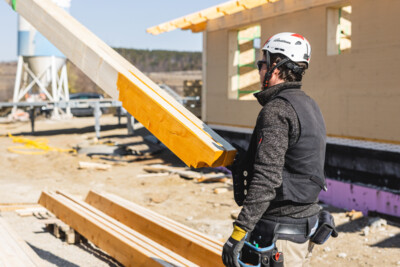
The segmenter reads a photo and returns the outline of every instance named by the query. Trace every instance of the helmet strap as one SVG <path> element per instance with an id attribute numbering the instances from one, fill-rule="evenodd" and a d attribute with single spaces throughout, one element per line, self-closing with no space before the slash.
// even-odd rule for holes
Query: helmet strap
<path id="1" fill-rule="evenodd" d="M 264 78 L 263 85 L 263 89 L 266 89 L 268 86 L 270 78 L 271 80 L 272 75 L 276 68 L 280 67 L 282 65 L 287 63 L 287 62 L 291 60 L 289 58 L 285 58 L 275 65 L 274 67 L 270 68 L 271 64 L 270 59 L 270 53 L 267 51 L 266 55 L 267 69 L 268 70 L 265 75 Z"/>

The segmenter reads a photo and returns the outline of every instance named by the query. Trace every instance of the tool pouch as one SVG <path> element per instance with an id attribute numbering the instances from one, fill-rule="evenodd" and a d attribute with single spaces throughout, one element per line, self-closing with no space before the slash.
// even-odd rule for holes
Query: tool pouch
<path id="1" fill-rule="evenodd" d="M 316 244 L 320 245 L 326 242 L 327 240 L 330 236 L 335 237 L 339 236 L 338 235 L 338 231 L 337 233 L 336 229 L 333 216 L 327 211 L 321 211 L 319 214 L 319 222 L 318 227 L 315 233 L 311 238 L 310 241 Z"/>
<path id="2" fill-rule="evenodd" d="M 282 253 L 278 253 L 275 243 L 267 247 L 263 248 L 259 248 L 246 241 L 240 254 L 239 259 L 239 263 L 241 267 L 255 267 L 253 266 L 260 267 L 283 267 L 283 257 Z M 280 256 L 275 256 L 278 254 Z"/>

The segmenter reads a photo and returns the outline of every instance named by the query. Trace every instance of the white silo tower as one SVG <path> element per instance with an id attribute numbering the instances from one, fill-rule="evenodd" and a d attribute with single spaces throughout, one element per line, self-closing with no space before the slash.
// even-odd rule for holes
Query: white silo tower
<path id="1" fill-rule="evenodd" d="M 65 56 L 40 33 L 28 22 L 24 18 L 18 15 L 18 59 L 17 72 L 14 90 L 13 101 L 15 103 L 24 101 L 33 102 L 40 102 L 47 101 L 56 102 L 69 100 L 69 94 L 66 61 Z M 69 12 L 70 4 L 71 0 L 52 0 L 60 7 Z M 58 116 L 60 111 L 58 108 L 54 108 L 53 115 Z M 67 114 L 70 115 L 70 110 L 67 108 Z M 14 106 L 14 111 L 17 109 Z"/>

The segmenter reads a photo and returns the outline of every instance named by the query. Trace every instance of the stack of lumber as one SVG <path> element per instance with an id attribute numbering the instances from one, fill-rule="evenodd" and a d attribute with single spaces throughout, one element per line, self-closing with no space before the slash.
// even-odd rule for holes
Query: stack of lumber
<path id="1" fill-rule="evenodd" d="M 0 266 L 9 267 L 21 267 L 42 266 L 43 262 L 31 248 L 15 233 L 5 221 L 5 220 L 0 217 Z"/>
<path id="2" fill-rule="evenodd" d="M 39 200 L 39 204 L 43 205 L 60 219 L 77 231 L 83 236 L 126 266 L 223 266 L 221 261 L 222 243 L 172 220 L 150 211 L 138 205 L 111 194 L 97 192 L 93 191 L 89 192 L 85 202 L 77 199 L 65 193 L 58 192 L 43 192 Z"/>
<path id="3" fill-rule="evenodd" d="M 146 235 L 147 237 L 179 254 L 201 266 L 215 266 L 222 265 L 221 255 L 222 251 L 222 243 L 188 227 L 161 215 L 144 208 L 141 206 L 112 194 L 106 193 L 100 193 L 96 191 L 90 191 L 85 201 L 95 207 L 135 230 Z"/>

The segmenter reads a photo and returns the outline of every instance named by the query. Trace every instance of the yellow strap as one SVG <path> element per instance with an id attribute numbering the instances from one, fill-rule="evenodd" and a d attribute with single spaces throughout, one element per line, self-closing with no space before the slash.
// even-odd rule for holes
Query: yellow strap
<path id="1" fill-rule="evenodd" d="M 239 227 L 240 226 L 235 225 L 234 228 L 234 230 L 231 236 L 231 237 L 237 241 L 239 241 L 243 239 L 247 233 L 247 232 Z"/>
<path id="2" fill-rule="evenodd" d="M 9 132 L 8 136 L 12 139 L 14 143 L 21 143 L 25 145 L 23 146 L 13 146 L 8 148 L 8 151 L 15 153 L 22 154 L 26 154 L 35 155 L 44 154 L 50 151 L 65 152 L 69 153 L 71 152 L 75 152 L 75 150 L 73 149 L 64 149 L 55 147 L 51 147 L 47 144 L 48 140 L 44 139 L 44 138 L 33 140 L 27 138 L 19 137 L 12 136 Z"/>

